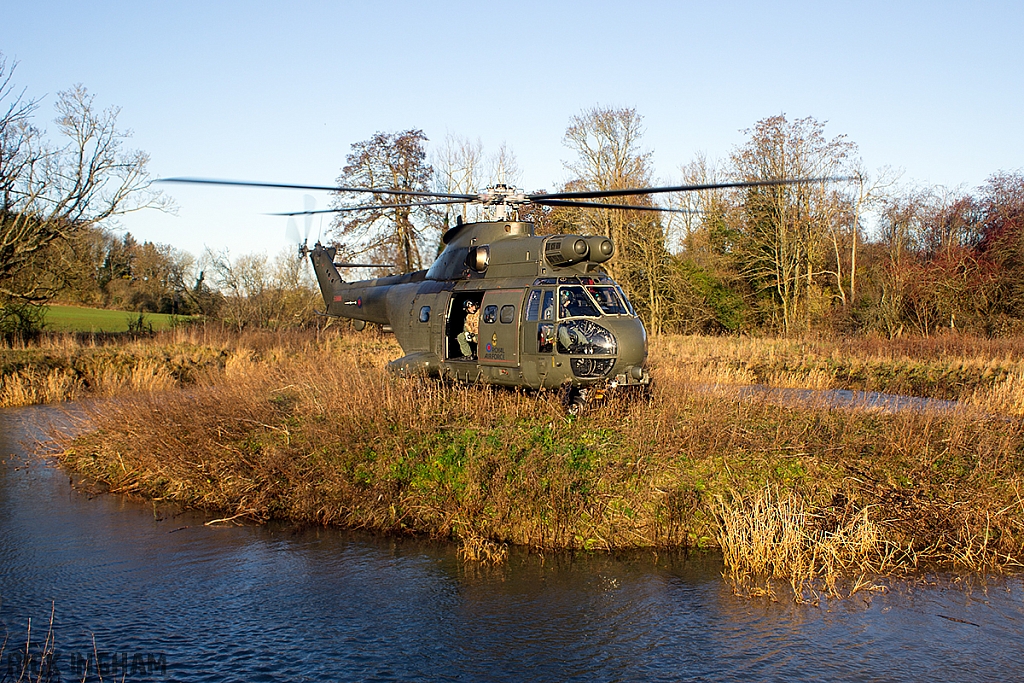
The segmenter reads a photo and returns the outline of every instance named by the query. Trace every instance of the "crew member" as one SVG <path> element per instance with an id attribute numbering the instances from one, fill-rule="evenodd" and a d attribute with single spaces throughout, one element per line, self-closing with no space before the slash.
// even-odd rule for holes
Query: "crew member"
<path id="1" fill-rule="evenodd" d="M 477 341 L 479 330 L 479 305 L 474 301 L 467 300 L 464 305 L 464 309 L 466 313 L 463 332 L 458 335 L 457 338 L 462 356 L 471 359 L 475 357 L 474 350 Z"/>

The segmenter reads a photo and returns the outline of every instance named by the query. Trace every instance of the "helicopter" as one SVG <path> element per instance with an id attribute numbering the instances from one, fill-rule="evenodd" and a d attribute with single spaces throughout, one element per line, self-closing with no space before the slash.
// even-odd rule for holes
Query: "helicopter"
<path id="1" fill-rule="evenodd" d="M 588 401 L 604 398 L 610 390 L 648 388 L 652 378 L 645 364 L 648 352 L 647 331 L 623 288 L 604 272 L 602 265 L 614 256 L 615 244 L 605 236 L 574 234 L 536 235 L 533 222 L 519 220 L 519 210 L 527 204 L 640 211 L 681 211 L 650 205 L 605 203 L 586 200 L 703 190 L 801 184 L 835 179 L 770 180 L 554 193 L 528 193 L 501 183 L 473 195 L 403 189 L 302 185 L 192 178 L 167 178 L 163 182 L 368 193 L 409 200 L 315 211 L 311 209 L 275 214 L 288 217 L 358 210 L 448 204 L 474 204 L 482 207 L 482 220 L 464 223 L 461 216 L 441 237 L 442 250 L 428 269 L 352 282 L 344 281 L 338 269 L 372 267 L 379 264 L 336 263 L 337 247 L 302 243 L 299 254 L 310 259 L 329 316 L 354 320 L 354 328 L 361 331 L 371 322 L 394 334 L 405 355 L 388 363 L 389 370 L 402 374 L 418 373 L 465 382 L 544 390 L 561 390 L 569 412 L 577 414 Z"/>

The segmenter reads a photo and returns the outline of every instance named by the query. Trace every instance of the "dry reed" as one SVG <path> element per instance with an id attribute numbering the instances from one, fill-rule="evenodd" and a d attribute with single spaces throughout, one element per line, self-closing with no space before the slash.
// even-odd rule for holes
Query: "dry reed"
<path id="1" fill-rule="evenodd" d="M 287 331 L 276 332 L 256 331 L 238 334 L 217 326 L 180 328 L 141 338 L 67 334 L 46 336 L 34 344 L 21 343 L 0 348 L 0 407 L 63 402 L 90 396 L 112 396 L 130 392 L 148 392 L 215 383 L 230 366 L 265 353 L 294 353 L 316 338 L 314 333 Z"/>
<path id="2" fill-rule="evenodd" d="M 987 339 L 951 334 L 927 338 L 889 340 L 867 337 L 834 340 L 812 339 L 714 338 L 695 336 L 664 337 L 652 349 L 652 358 L 655 363 L 675 366 L 688 376 L 688 381 L 695 384 L 762 384 L 768 386 L 813 389 L 847 389 L 911 395 L 938 399 L 961 400 L 993 413 L 1018 416 L 1024 415 L 1024 346 L 1019 339 Z"/>
<path id="3" fill-rule="evenodd" d="M 42 643 L 34 642 L 31 617 L 27 620 L 25 640 L 20 649 L 11 651 L 10 633 L 5 633 L 0 645 L 0 662 L 4 662 L 7 668 L 7 674 L 2 680 L 11 680 L 17 683 L 39 683 L 62 680 L 60 669 L 56 660 L 54 623 L 55 611 L 55 603 L 51 602 L 49 619 Z M 7 678 L 16 674 L 18 678 Z"/>
<path id="4" fill-rule="evenodd" d="M 826 516 L 808 509 L 800 495 L 792 491 L 782 491 L 776 485 L 767 487 L 748 496 L 718 497 L 716 506 L 719 520 L 718 538 L 728 575 L 749 594 L 764 581 L 762 592 L 771 593 L 770 579 L 786 580 L 797 597 L 812 594 L 819 588 L 834 596 L 840 595 L 839 578 L 856 576 L 852 591 L 863 589 L 865 575 L 885 573 L 893 568 L 896 550 L 870 517 L 870 507 L 864 507 L 843 520 L 828 520 Z"/>

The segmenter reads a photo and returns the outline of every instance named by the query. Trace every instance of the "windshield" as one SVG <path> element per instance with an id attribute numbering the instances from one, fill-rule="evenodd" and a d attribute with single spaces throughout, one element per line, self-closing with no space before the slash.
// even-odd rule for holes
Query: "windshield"
<path id="1" fill-rule="evenodd" d="M 616 290 L 627 308 L 630 315 L 636 316 L 637 315 L 631 303 L 623 291 L 620 286 L 616 286 Z"/>
<path id="2" fill-rule="evenodd" d="M 575 317 L 599 317 L 600 313 L 582 287 L 583 286 L 560 286 L 558 295 L 559 307 L 559 319 L 563 319 Z"/>
<path id="3" fill-rule="evenodd" d="M 599 305 L 604 313 L 610 315 L 627 315 L 628 311 L 621 301 L 614 288 L 610 286 L 590 286 L 586 288 L 589 293 Z"/>

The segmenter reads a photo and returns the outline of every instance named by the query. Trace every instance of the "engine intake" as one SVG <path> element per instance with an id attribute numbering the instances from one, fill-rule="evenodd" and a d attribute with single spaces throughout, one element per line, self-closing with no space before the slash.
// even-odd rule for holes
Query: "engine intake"
<path id="1" fill-rule="evenodd" d="M 568 266 L 586 260 L 591 250 L 587 240 L 581 236 L 567 235 L 565 236 L 557 236 L 549 239 L 545 245 L 545 258 L 552 265 L 558 267 Z"/>
<path id="2" fill-rule="evenodd" d="M 477 272 L 485 272 L 489 264 L 489 252 L 490 250 L 488 245 L 476 246 L 470 248 L 466 258 L 466 265 Z"/>
<path id="3" fill-rule="evenodd" d="M 602 263 L 608 261 L 614 253 L 614 247 L 612 241 L 606 237 L 598 236 L 591 236 L 586 238 L 589 248 L 589 261 L 596 263 Z"/>

